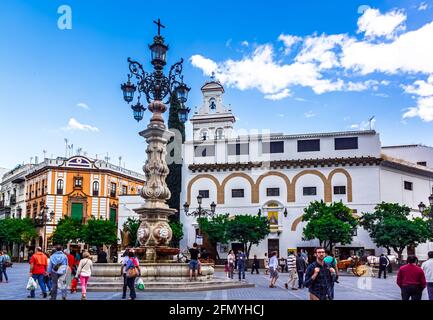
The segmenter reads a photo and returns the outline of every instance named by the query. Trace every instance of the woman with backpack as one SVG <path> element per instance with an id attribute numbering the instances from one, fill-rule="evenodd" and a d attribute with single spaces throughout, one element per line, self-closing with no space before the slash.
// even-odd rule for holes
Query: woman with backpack
<path id="1" fill-rule="evenodd" d="M 75 278 L 79 279 L 79 280 L 81 284 L 82 296 L 81 300 L 86 300 L 87 285 L 91 275 L 93 267 L 93 263 L 91 259 L 90 260 L 90 255 L 86 250 L 83 254 L 83 259 L 81 259 L 76 273 Z"/>
<path id="2" fill-rule="evenodd" d="M 4 276 L 7 284 L 8 282 L 8 277 L 6 271 L 7 267 L 9 267 L 12 265 L 10 257 L 5 253 L 2 251 L 0 251 L 0 282 L 3 282 L 3 274 Z"/>
<path id="3" fill-rule="evenodd" d="M 141 275 L 138 260 L 135 256 L 134 252 L 131 249 L 128 253 L 128 259 L 126 262 L 126 264 L 122 265 L 122 269 L 121 273 L 123 274 L 123 269 L 125 272 L 126 282 L 128 287 L 130 291 L 130 296 L 129 300 L 135 300 L 136 298 L 135 285 L 135 281 L 137 277 Z M 121 298 L 126 298 L 126 295 Z"/>

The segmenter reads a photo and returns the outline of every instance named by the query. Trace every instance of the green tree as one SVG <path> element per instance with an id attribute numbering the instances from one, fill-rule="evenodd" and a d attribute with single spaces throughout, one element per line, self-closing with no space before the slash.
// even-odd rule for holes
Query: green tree
<path id="1" fill-rule="evenodd" d="M 198 219 L 199 228 L 202 233 L 206 235 L 209 241 L 213 247 L 216 254 L 217 259 L 220 259 L 218 251 L 216 248 L 218 242 L 223 244 L 228 242 L 227 233 L 227 227 L 229 222 L 228 218 L 229 214 L 223 214 L 219 215 L 216 215 L 210 219 L 206 217 L 202 217 Z"/>
<path id="2" fill-rule="evenodd" d="M 377 246 L 386 248 L 389 255 L 391 252 L 391 247 L 398 255 L 400 264 L 402 260 L 402 254 L 405 248 L 410 245 L 415 246 L 428 240 L 432 236 L 431 231 L 431 221 L 425 220 L 425 218 L 418 218 L 410 219 L 410 207 L 396 203 L 388 203 L 382 202 L 376 206 L 374 213 L 363 213 L 361 220 L 361 225 L 369 232 L 370 236 Z"/>
<path id="3" fill-rule="evenodd" d="M 171 192 L 171 197 L 167 201 L 168 207 L 176 209 L 179 213 L 180 207 L 180 198 L 182 178 L 182 164 L 181 147 L 185 140 L 185 125 L 179 120 L 178 111 L 182 106 L 175 95 L 172 95 L 170 101 L 168 124 L 168 128 L 174 132 L 175 136 L 170 139 L 167 146 L 168 153 L 166 158 L 169 170 L 169 173 L 166 179 L 167 186 Z M 178 213 L 171 216 L 169 221 L 179 221 L 179 216 Z"/>
<path id="4" fill-rule="evenodd" d="M 129 237 L 129 246 L 135 246 L 137 241 L 137 232 L 139 228 L 141 222 L 140 222 L 139 218 L 132 217 L 128 217 L 126 221 L 124 222 L 123 227 L 123 231 L 128 233 Z"/>
<path id="5" fill-rule="evenodd" d="M 183 228 L 183 224 L 179 222 L 175 221 L 173 221 L 169 223 L 169 224 L 172 230 L 172 241 L 171 239 L 172 244 L 174 247 L 178 247 L 180 241 L 183 237 L 184 235 Z"/>
<path id="6" fill-rule="evenodd" d="M 268 235 L 270 231 L 270 227 L 268 219 L 265 217 L 261 217 L 249 215 L 236 215 L 233 219 L 228 221 L 227 228 L 227 237 L 229 241 L 235 241 L 239 242 L 243 244 L 244 250 L 248 259 L 251 248 L 253 244 L 257 245 Z"/>
<path id="7" fill-rule="evenodd" d="M 6 245 L 7 251 L 11 252 L 14 243 L 20 246 L 32 240 L 38 236 L 32 219 L 28 218 L 21 219 L 13 218 L 8 218 L 0 220 L 0 242 L 2 245 Z"/>
<path id="8" fill-rule="evenodd" d="M 67 245 L 68 241 L 77 242 L 81 240 L 82 225 L 80 221 L 75 220 L 68 216 L 63 217 L 65 218 L 60 219 L 55 230 L 54 231 L 51 238 L 53 244 Z"/>
<path id="9" fill-rule="evenodd" d="M 303 240 L 309 240 L 318 239 L 321 246 L 332 251 L 336 243 L 340 243 L 343 245 L 352 242 L 353 234 L 355 233 L 358 223 L 357 219 L 352 215 L 352 211 L 341 202 L 335 202 L 328 205 L 322 201 L 313 201 L 308 207 L 304 209 L 304 213 L 302 221 L 307 221 L 307 225 L 303 228 Z"/>
<path id="10" fill-rule="evenodd" d="M 116 245 L 118 240 L 117 235 L 117 227 L 115 223 L 111 221 L 107 220 L 91 218 L 93 219 L 88 220 L 87 224 L 83 226 L 82 233 L 82 239 L 86 243 L 92 246 L 102 247 L 104 245 Z"/>

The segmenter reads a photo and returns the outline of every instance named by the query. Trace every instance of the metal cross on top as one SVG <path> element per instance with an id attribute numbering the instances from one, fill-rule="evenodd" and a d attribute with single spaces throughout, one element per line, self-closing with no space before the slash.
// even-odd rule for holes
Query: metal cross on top
<path id="1" fill-rule="evenodd" d="M 157 20 L 159 21 L 154 21 L 152 22 L 158 25 L 158 37 L 160 34 L 160 30 L 161 26 L 163 28 L 165 28 L 165 26 L 161 24 L 160 19 Z"/>

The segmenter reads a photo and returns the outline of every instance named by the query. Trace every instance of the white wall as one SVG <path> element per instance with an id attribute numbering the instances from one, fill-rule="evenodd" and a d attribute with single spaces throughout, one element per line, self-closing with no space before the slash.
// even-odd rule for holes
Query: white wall
<path id="1" fill-rule="evenodd" d="M 405 160 L 406 161 L 414 163 L 421 162 L 427 162 L 427 167 L 433 168 L 433 147 L 421 146 L 417 146 L 407 146 L 382 148 L 382 153 L 391 157 Z"/>

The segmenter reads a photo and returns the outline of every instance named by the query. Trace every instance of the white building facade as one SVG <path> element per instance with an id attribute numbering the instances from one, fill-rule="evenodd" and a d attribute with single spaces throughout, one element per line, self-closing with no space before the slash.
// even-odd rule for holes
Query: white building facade
<path id="1" fill-rule="evenodd" d="M 193 139 L 184 143 L 181 203 L 188 202 L 191 211 L 198 207 L 196 196 L 202 194 L 203 207 L 209 208 L 213 200 L 217 205 L 216 214 L 228 213 L 232 215 L 246 214 L 267 216 L 271 222 L 271 234 L 257 246 L 252 247 L 250 254 L 263 258 L 264 253 L 276 250 L 285 258 L 288 249 L 313 249 L 319 241 L 302 241 L 302 234 L 305 223 L 301 221 L 304 209 L 311 201 L 322 200 L 326 202 L 341 201 L 359 215 L 363 212 L 372 212 L 377 204 L 383 201 L 404 204 L 411 207 L 414 215 L 419 215 L 418 205 L 422 200 L 425 204 L 428 197 L 433 191 L 433 148 L 422 146 L 399 146 L 383 148 L 378 133 L 373 130 L 290 135 L 267 133 L 236 136 L 234 128 L 235 118 L 231 110 L 223 105 L 224 87 L 217 81 L 209 81 L 201 88 L 203 95 L 203 105 L 192 117 Z M 359 227 L 351 245 L 336 245 L 338 253 L 344 256 L 365 252 L 379 255 L 384 249 L 376 247 L 365 230 Z M 181 220 L 185 229 L 181 247 L 185 248 L 195 242 L 198 226 L 194 217 L 187 216 L 181 211 Z M 416 253 L 420 259 L 426 259 L 427 251 L 433 249 L 432 243 L 427 243 L 416 247 Z M 239 244 L 232 243 L 219 246 L 219 256 L 224 258 L 229 249 L 237 249 Z"/>

